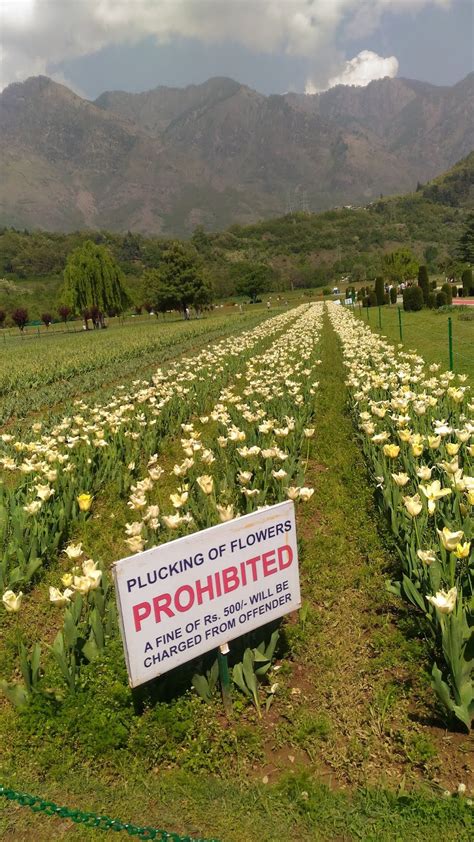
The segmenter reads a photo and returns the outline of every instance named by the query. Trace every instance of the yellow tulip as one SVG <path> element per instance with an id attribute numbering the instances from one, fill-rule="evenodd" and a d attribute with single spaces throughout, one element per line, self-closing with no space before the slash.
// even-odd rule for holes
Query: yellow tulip
<path id="1" fill-rule="evenodd" d="M 384 455 L 392 459 L 394 459 L 398 457 L 400 450 L 400 446 L 393 444 L 386 444 L 383 448 Z"/>
<path id="2" fill-rule="evenodd" d="M 92 494 L 86 493 L 82 493 L 76 498 L 78 503 L 80 511 L 85 512 L 89 511 L 91 507 L 93 498 Z"/>
<path id="3" fill-rule="evenodd" d="M 457 558 L 461 559 L 469 557 L 471 544 L 470 542 L 464 542 L 463 544 L 459 543 L 456 546 L 454 553 Z"/>
<path id="4" fill-rule="evenodd" d="M 449 551 L 455 551 L 457 546 L 461 540 L 464 536 L 464 532 L 461 530 L 455 532 L 451 532 L 447 527 L 444 527 L 442 531 L 441 530 L 437 530 L 440 540 L 445 549 Z"/>

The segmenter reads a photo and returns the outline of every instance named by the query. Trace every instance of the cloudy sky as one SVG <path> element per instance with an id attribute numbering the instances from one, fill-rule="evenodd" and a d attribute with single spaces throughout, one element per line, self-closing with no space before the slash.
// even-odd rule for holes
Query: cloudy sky
<path id="1" fill-rule="evenodd" d="M 312 93 L 339 84 L 366 84 L 374 78 L 399 75 L 440 84 L 453 84 L 473 70 L 474 16 L 472 0 L 0 0 L 0 88 L 39 73 L 51 76 L 91 99 L 103 91 L 114 89 L 141 91 L 160 85 L 182 86 L 201 82 L 212 76 L 230 76 L 264 93 L 280 93 L 290 90 Z"/>

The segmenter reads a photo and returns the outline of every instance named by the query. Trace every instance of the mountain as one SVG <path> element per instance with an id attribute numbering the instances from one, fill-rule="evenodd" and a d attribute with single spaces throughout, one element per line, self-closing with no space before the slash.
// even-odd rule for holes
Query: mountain
<path id="1" fill-rule="evenodd" d="M 384 194 L 406 191 L 430 179 L 470 152 L 474 133 L 474 73 L 450 88 L 404 79 L 381 79 L 363 88 L 340 86 L 313 96 L 293 94 L 267 97 L 231 79 L 217 78 L 182 89 L 160 87 L 145 93 L 107 92 L 91 103 L 44 76 L 8 86 L 0 96 L 0 224 L 63 231 L 92 228 L 171 235 L 188 235 L 199 223 L 209 229 L 222 229 L 235 222 L 243 224 L 297 210 L 319 211 L 338 205 L 362 205 Z"/>

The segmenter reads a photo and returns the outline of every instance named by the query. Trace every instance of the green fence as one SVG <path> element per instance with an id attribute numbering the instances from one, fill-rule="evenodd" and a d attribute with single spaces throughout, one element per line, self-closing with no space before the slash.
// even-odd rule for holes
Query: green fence
<path id="1" fill-rule="evenodd" d="M 76 824 L 81 824 L 87 827 L 105 831 L 109 830 L 117 832 L 123 831 L 133 838 L 144 840 L 158 840 L 158 842 L 217 842 L 217 840 L 210 840 L 198 839 L 185 835 L 185 836 L 148 826 L 141 826 L 123 822 L 117 819 L 112 819 L 104 815 L 58 806 L 54 802 L 24 793 L 17 792 L 0 784 L 0 796 L 10 801 L 29 808 L 36 813 L 42 813 L 48 816 L 56 816 L 63 819 L 67 819 Z"/>

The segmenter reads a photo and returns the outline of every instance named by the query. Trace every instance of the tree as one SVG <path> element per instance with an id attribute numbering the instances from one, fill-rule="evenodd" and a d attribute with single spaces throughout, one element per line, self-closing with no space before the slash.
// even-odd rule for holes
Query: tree
<path id="1" fill-rule="evenodd" d="M 412 286 L 403 290 L 403 310 L 423 310 L 423 290 L 418 286 Z"/>
<path id="2" fill-rule="evenodd" d="M 180 309 L 185 315 L 190 306 L 199 305 L 210 296 L 210 288 L 203 278 L 199 258 L 194 248 L 174 240 L 162 255 L 159 268 L 145 272 L 143 277 L 146 294 L 148 299 L 153 305 L 156 312 L 165 312 L 170 309 Z"/>
<path id="3" fill-rule="evenodd" d="M 52 322 L 52 317 L 51 313 L 47 312 L 46 312 L 41 315 L 41 319 L 44 324 L 48 329 L 51 324 Z"/>
<path id="4" fill-rule="evenodd" d="M 409 249 L 401 248 L 383 256 L 382 263 L 389 278 L 393 281 L 400 282 L 412 279 L 416 276 L 418 269 L 418 263 L 416 257 Z"/>
<path id="5" fill-rule="evenodd" d="M 446 283 L 441 286 L 441 292 L 443 292 L 446 296 L 447 301 L 446 302 L 449 307 L 452 303 L 453 295 L 452 286 L 448 283 Z"/>
<path id="6" fill-rule="evenodd" d="M 428 273 L 426 265 L 420 265 L 418 271 L 418 285 L 422 290 L 423 294 L 423 298 L 425 305 L 426 305 L 430 289 Z"/>
<path id="7" fill-rule="evenodd" d="M 99 326 L 104 326 L 104 314 L 113 308 L 118 312 L 122 312 L 129 303 L 129 298 L 123 284 L 123 274 L 106 247 L 87 240 L 82 246 L 74 250 L 69 256 L 64 273 L 65 286 L 64 291 L 66 300 L 73 310 L 83 314 L 87 310 L 97 309 Z M 88 329 L 87 319 L 84 323 Z"/>
<path id="8" fill-rule="evenodd" d="M 236 285 L 237 294 L 249 296 L 254 304 L 259 294 L 267 290 L 271 272 L 270 268 L 266 265 L 261 263 L 251 263 L 249 262 L 240 264 L 241 269 L 241 273 Z"/>
<path id="9" fill-rule="evenodd" d="M 465 263 L 474 264 L 474 213 L 471 213 L 468 218 L 465 228 L 458 242 L 456 250 L 456 256 Z"/>
<path id="10" fill-rule="evenodd" d="M 20 330 L 22 333 L 28 321 L 28 311 L 24 308 L 18 308 L 13 311 L 12 315 L 12 319 L 15 324 Z"/>
<path id="11" fill-rule="evenodd" d="M 58 314 L 63 322 L 65 324 L 66 324 L 68 319 L 71 314 L 71 309 L 68 305 L 64 304 L 61 304 L 58 308 Z"/>
<path id="12" fill-rule="evenodd" d="M 467 297 L 471 294 L 471 290 L 473 286 L 473 275 L 471 269 L 465 269 L 462 274 L 463 297 Z"/>
<path id="13" fill-rule="evenodd" d="M 211 237 L 207 234 L 202 226 L 197 226 L 194 230 L 191 240 L 193 245 L 200 254 L 206 255 L 210 254 L 212 243 Z"/>
<path id="14" fill-rule="evenodd" d="M 432 245 L 428 245 L 424 250 L 423 255 L 425 259 L 428 266 L 433 268 L 435 261 L 439 254 L 439 250 L 436 246 Z"/>
<path id="15" fill-rule="evenodd" d="M 385 289 L 384 280 L 382 276 L 377 276 L 375 283 L 375 293 L 378 307 L 385 303 Z"/>

